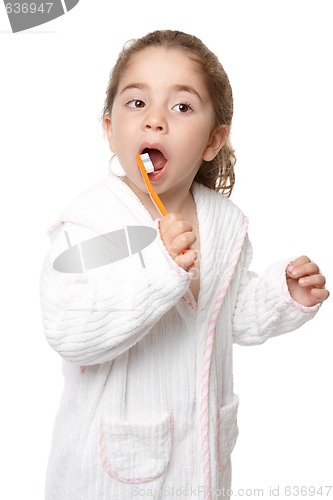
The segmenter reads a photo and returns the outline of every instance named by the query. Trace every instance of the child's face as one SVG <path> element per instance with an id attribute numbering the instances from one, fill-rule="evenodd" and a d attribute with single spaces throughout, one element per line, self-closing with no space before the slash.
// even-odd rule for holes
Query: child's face
<path id="1" fill-rule="evenodd" d="M 214 127 L 215 117 L 210 97 L 203 78 L 196 63 L 182 50 L 155 47 L 142 50 L 132 58 L 119 83 L 111 114 L 111 121 L 107 118 L 104 122 L 111 150 L 116 153 L 131 186 L 147 191 L 136 161 L 136 155 L 147 149 L 156 168 L 160 169 L 158 174 L 148 174 L 156 192 L 162 193 L 174 188 L 183 186 L 189 189 L 203 159 L 208 161 L 213 159 L 226 141 L 227 131 L 225 126 Z"/>

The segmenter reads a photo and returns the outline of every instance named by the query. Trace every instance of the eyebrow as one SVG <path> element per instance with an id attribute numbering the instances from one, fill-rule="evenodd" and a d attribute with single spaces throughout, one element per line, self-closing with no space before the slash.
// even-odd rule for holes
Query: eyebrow
<path id="1" fill-rule="evenodd" d="M 176 85 L 174 88 L 175 90 L 180 92 L 184 91 L 195 95 L 199 98 L 200 101 L 202 101 L 202 99 L 200 95 L 195 89 L 194 87 L 187 85 Z"/>
<path id="2" fill-rule="evenodd" d="M 170 89 L 177 92 L 187 92 L 196 96 L 197 96 L 200 101 L 202 101 L 202 97 L 200 95 L 195 89 L 195 88 L 189 85 L 177 84 Z M 120 91 L 120 95 L 124 93 L 125 91 L 135 89 L 144 90 L 150 87 L 146 84 L 142 83 L 132 83 L 128 85 L 127 85 Z"/>
<path id="3" fill-rule="evenodd" d="M 128 85 L 127 85 L 120 91 L 120 95 L 124 93 L 125 91 L 135 89 L 144 89 L 148 87 L 147 85 L 139 83 L 133 83 Z"/>

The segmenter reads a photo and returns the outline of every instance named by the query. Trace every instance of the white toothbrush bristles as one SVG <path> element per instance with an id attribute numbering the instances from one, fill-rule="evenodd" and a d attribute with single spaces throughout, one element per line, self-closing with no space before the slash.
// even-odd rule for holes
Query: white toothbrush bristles
<path id="1" fill-rule="evenodd" d="M 141 158 L 147 173 L 151 173 L 154 172 L 154 167 L 152 162 L 150 158 L 148 153 L 144 153 L 140 155 Z"/>

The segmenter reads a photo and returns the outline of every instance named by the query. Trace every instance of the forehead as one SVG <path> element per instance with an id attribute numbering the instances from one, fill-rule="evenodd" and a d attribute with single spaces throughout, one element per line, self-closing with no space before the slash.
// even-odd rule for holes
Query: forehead
<path id="1" fill-rule="evenodd" d="M 130 80 L 139 81 L 143 80 L 153 82 L 159 80 L 168 79 L 170 85 L 175 84 L 191 84 L 200 87 L 201 92 L 206 92 L 206 84 L 199 62 L 195 60 L 190 52 L 182 49 L 159 47 L 148 47 L 135 54 L 132 55 L 126 66 L 120 79 L 120 84 L 127 84 Z"/>

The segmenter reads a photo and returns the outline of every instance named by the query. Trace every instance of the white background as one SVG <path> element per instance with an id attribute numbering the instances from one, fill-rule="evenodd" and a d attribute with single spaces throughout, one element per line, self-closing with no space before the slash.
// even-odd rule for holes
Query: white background
<path id="1" fill-rule="evenodd" d="M 218 55 L 230 78 L 234 92 L 235 106 L 232 140 L 237 152 L 236 185 L 232 198 L 250 218 L 249 232 L 254 248 L 253 270 L 260 272 L 271 263 L 285 257 L 307 254 L 318 263 L 327 276 L 328 288 L 332 287 L 332 147 L 333 85 L 332 58 L 333 36 L 330 1 L 211 1 L 142 1 L 82 0 L 68 15 L 23 33 L 12 34 L 4 7 L 0 5 L 0 69 L 1 281 L 1 417 L 0 436 L 1 470 L 0 497 L 7 500 L 43 499 L 44 480 L 53 424 L 62 387 L 61 361 L 44 340 L 39 303 L 39 275 L 43 259 L 49 245 L 46 230 L 75 196 L 106 175 L 109 153 L 99 120 L 110 70 L 124 42 L 156 29 L 179 29 L 197 35 Z M 262 488 L 269 498 L 269 487 L 280 488 L 280 498 L 287 498 L 282 491 L 285 486 L 325 486 L 333 483 L 332 434 L 332 301 L 331 297 L 314 320 L 297 331 L 252 348 L 234 346 L 234 390 L 240 396 L 239 421 L 240 434 L 233 456 L 233 488 L 248 489 L 247 496 L 255 496 L 254 488 Z"/>

